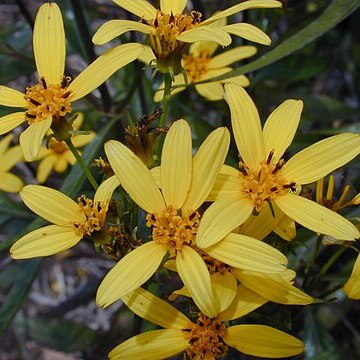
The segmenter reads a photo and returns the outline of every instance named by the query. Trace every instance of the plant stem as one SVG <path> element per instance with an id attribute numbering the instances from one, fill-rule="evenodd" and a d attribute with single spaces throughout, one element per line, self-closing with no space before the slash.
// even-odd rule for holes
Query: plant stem
<path id="1" fill-rule="evenodd" d="M 172 79 L 170 74 L 166 73 L 164 76 L 164 93 L 162 101 L 162 113 L 159 122 L 159 128 L 164 128 L 166 125 L 167 116 L 168 112 L 171 95 L 171 91 Z M 155 154 L 159 157 L 158 158 L 159 160 L 161 156 L 161 152 L 164 140 L 164 134 L 160 134 L 157 141 Z"/>
<path id="2" fill-rule="evenodd" d="M 319 235 L 316 240 L 316 244 L 314 246 L 313 251 L 309 260 L 305 268 L 304 273 L 304 278 L 302 287 L 303 287 L 305 290 L 309 279 L 309 273 L 311 268 L 315 261 L 317 255 L 319 251 L 323 235 Z"/>
<path id="3" fill-rule="evenodd" d="M 96 191 L 98 189 L 98 185 L 96 181 L 90 172 L 83 159 L 73 144 L 70 138 L 66 140 L 65 141 L 65 142 L 74 156 L 76 158 L 77 162 L 88 179 L 90 183 Z"/>

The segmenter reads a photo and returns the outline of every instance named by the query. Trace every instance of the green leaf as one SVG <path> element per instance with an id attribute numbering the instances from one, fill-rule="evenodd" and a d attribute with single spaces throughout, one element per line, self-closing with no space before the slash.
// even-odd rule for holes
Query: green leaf
<path id="1" fill-rule="evenodd" d="M 353 12 L 360 6 L 359 0 L 333 0 L 332 2 L 317 19 L 294 35 L 285 40 L 274 49 L 253 62 L 227 73 L 222 76 L 211 79 L 213 80 L 219 80 L 241 75 L 264 67 L 291 54 L 307 45 L 334 27 Z"/>
<path id="2" fill-rule="evenodd" d="M 98 333 L 84 325 L 65 320 L 55 318 L 51 319 L 47 318 L 26 318 L 18 317 L 16 321 L 17 330 L 21 332 L 26 337 L 36 341 L 47 347 L 63 352 L 69 352 L 85 350 L 98 338 Z"/>
<path id="3" fill-rule="evenodd" d="M 42 258 L 23 262 L 19 261 L 15 264 L 20 268 L 19 275 L 14 281 L 10 290 L 0 309 L 0 337 L 7 328 L 20 308 L 30 289 L 33 282 L 34 281 L 42 263 Z M 83 154 L 84 162 L 88 165 L 92 162 L 94 158 L 99 152 L 106 137 L 115 123 L 120 119 L 115 117 L 105 125 L 90 144 L 85 149 Z M 71 170 L 64 182 L 61 191 L 70 196 L 75 196 L 80 190 L 85 178 L 85 176 L 77 164 Z M 45 224 L 45 221 L 37 217 L 20 236 Z M 19 236 L 1 244 L 0 250 L 3 250 L 12 245 Z"/>

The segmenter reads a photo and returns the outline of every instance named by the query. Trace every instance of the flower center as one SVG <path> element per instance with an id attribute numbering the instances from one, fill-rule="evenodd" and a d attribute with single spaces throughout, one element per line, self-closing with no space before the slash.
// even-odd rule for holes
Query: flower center
<path id="1" fill-rule="evenodd" d="M 184 62 L 184 66 L 183 64 L 185 71 L 186 71 L 189 82 L 195 82 L 201 79 L 202 76 L 208 72 L 208 65 L 211 59 L 211 57 L 209 53 L 204 51 L 202 51 L 199 56 L 195 57 L 195 56 L 191 54 L 183 56 Z"/>
<path id="2" fill-rule="evenodd" d="M 231 272 L 231 267 L 228 265 L 212 257 L 205 253 L 206 252 L 201 251 L 200 254 L 204 261 L 207 267 L 210 274 L 218 273 L 223 274 L 228 273 L 226 272 Z"/>
<path id="3" fill-rule="evenodd" d="M 146 217 L 147 221 L 146 225 L 152 229 L 152 237 L 155 242 L 164 246 L 169 251 L 171 256 L 175 255 L 175 250 L 181 250 L 183 245 L 194 246 L 196 234 L 200 223 L 200 216 L 198 212 L 188 211 L 183 211 L 180 215 L 180 211 L 169 205 L 165 210 L 152 214 L 148 214 Z"/>
<path id="4" fill-rule="evenodd" d="M 243 191 L 248 195 L 252 202 L 256 212 L 259 212 L 266 202 L 274 199 L 279 196 L 286 195 L 289 191 L 296 192 L 296 182 L 289 182 L 283 177 L 279 171 L 285 163 L 284 159 L 279 160 L 276 164 L 271 161 L 274 153 L 271 151 L 266 161 L 260 165 L 261 167 L 258 173 L 255 172 L 240 160 L 239 164 L 240 168 L 240 175 L 243 186 Z"/>
<path id="5" fill-rule="evenodd" d="M 188 337 L 189 347 L 185 350 L 190 359 L 208 359 L 221 358 L 226 354 L 228 347 L 223 340 L 227 332 L 224 324 L 215 318 L 211 319 L 202 314 L 201 314 L 198 319 L 196 324 L 191 322 L 187 327 L 182 330 L 185 332 L 186 339 Z"/>
<path id="6" fill-rule="evenodd" d="M 157 9 L 156 17 L 149 22 L 149 25 L 155 29 L 155 34 L 150 34 L 150 40 L 151 46 L 157 58 L 168 58 L 171 53 L 175 52 L 179 52 L 185 47 L 186 43 L 177 40 L 176 37 L 183 32 L 192 28 L 200 22 L 201 14 L 193 10 L 190 15 L 182 14 L 167 14 Z"/>
<path id="7" fill-rule="evenodd" d="M 83 236 L 88 235 L 90 236 L 94 231 L 99 231 L 105 226 L 106 214 L 106 209 L 103 203 L 99 202 L 93 203 L 91 199 L 88 199 L 83 195 L 78 198 L 78 204 L 80 211 L 85 215 L 85 219 L 82 223 L 74 222 L 73 224 L 76 233 Z"/>
<path id="8" fill-rule="evenodd" d="M 28 109 L 25 114 L 29 125 L 35 122 L 41 121 L 45 119 L 50 115 L 56 120 L 64 116 L 71 111 L 71 91 L 66 89 L 70 82 L 70 77 L 63 77 L 61 84 L 47 84 L 44 78 L 41 78 L 41 82 L 26 89 L 25 99 L 28 104 Z"/>

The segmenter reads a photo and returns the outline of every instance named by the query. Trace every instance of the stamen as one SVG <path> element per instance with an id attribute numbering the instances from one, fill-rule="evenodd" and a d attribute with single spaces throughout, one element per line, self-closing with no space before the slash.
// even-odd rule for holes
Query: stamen
<path id="1" fill-rule="evenodd" d="M 44 77 L 40 77 L 42 78 L 40 79 L 43 87 L 45 89 L 47 89 L 47 85 Z"/>
<path id="2" fill-rule="evenodd" d="M 270 151 L 270 152 L 267 159 L 266 164 L 269 165 L 270 164 L 274 154 L 274 151 Z"/>

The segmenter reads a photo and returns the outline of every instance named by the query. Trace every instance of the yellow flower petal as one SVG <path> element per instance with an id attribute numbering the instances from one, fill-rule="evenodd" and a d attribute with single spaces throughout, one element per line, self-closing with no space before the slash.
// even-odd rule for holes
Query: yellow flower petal
<path id="1" fill-rule="evenodd" d="M 72 139 L 72 141 L 75 147 L 78 148 L 82 147 L 88 144 L 94 139 L 96 135 L 94 132 L 90 132 L 89 134 L 83 135 L 74 135 Z"/>
<path id="2" fill-rule="evenodd" d="M 21 107 L 26 108 L 28 104 L 27 103 L 24 98 L 24 94 L 14 89 L 8 88 L 10 87 L 2 86 L 0 84 L 0 105 L 12 107 Z"/>
<path id="3" fill-rule="evenodd" d="M 216 316 L 218 312 L 218 306 L 212 288 L 210 275 L 204 262 L 199 254 L 194 250 L 188 246 L 183 246 L 181 250 L 177 252 L 176 261 L 177 270 L 181 279 L 191 295 L 191 296 L 201 312 L 211 318 Z"/>
<path id="4" fill-rule="evenodd" d="M 231 194 L 213 203 L 205 212 L 201 220 L 196 239 L 196 243 L 201 249 L 215 244 L 221 240 L 237 227 L 246 221 L 252 212 L 253 208 L 248 198 L 246 197 L 241 198 L 238 194 Z"/>
<path id="5" fill-rule="evenodd" d="M 10 249 L 11 256 L 15 259 L 23 259 L 46 256 L 52 255 L 61 252 L 70 248 L 76 244 L 81 240 L 82 236 L 75 234 L 73 228 L 66 227 L 55 225 L 49 225 L 33 231 L 20 238 Z"/>
<path id="6" fill-rule="evenodd" d="M 347 133 L 343 133 L 320 141 L 306 148 L 295 155 L 287 162 L 281 170 L 282 175 L 286 177 L 290 181 L 294 181 L 298 184 L 307 184 L 318 180 L 338 168 L 346 164 L 360 153 L 360 134 Z"/>
<path id="7" fill-rule="evenodd" d="M 33 36 L 33 44 L 35 60 L 38 73 L 40 78 L 43 76 L 48 84 L 61 84 L 61 78 L 64 74 L 66 50 L 65 45 L 65 35 L 61 11 L 56 3 L 52 2 L 53 3 L 44 3 L 39 9 L 35 21 Z"/>
<path id="8" fill-rule="evenodd" d="M 155 272 L 159 266 L 167 251 L 152 241 L 149 242 L 144 244 L 132 251 L 123 258 L 110 270 L 101 283 L 98 289 L 96 299 L 97 304 L 102 307 L 107 307 L 124 296 L 136 289 L 146 282 Z"/>
<path id="9" fill-rule="evenodd" d="M 303 102 L 300 100 L 287 100 L 274 110 L 268 118 L 263 128 L 263 132 L 266 154 L 269 154 L 272 150 L 274 153 L 272 160 L 275 164 L 280 160 L 292 141 L 299 124 L 301 114 L 303 107 Z"/>
<path id="10" fill-rule="evenodd" d="M 314 299 L 299 289 L 293 286 L 292 283 L 286 280 L 279 274 L 262 274 L 251 271 L 241 270 L 236 270 L 236 276 L 244 286 L 249 288 L 268 300 L 281 304 L 294 305 L 307 305 L 313 303 Z"/>
<path id="11" fill-rule="evenodd" d="M 97 30 L 92 39 L 93 43 L 96 45 L 102 45 L 127 32 L 132 31 L 138 31 L 142 33 L 149 34 L 154 30 L 148 25 L 138 22 L 129 20 L 111 20 L 106 22 Z"/>
<path id="12" fill-rule="evenodd" d="M 233 274 L 229 272 L 223 274 L 219 273 L 215 273 L 211 275 L 211 280 L 214 293 L 215 296 L 219 305 L 219 312 L 221 312 L 228 308 L 234 299 L 237 291 L 237 282 Z"/>
<path id="13" fill-rule="evenodd" d="M 144 49 L 143 50 L 138 57 L 138 61 L 139 60 L 145 64 L 149 66 L 151 62 L 156 59 L 156 57 L 150 46 L 144 45 Z M 160 87 L 164 87 L 164 85 Z M 172 84 L 174 84 L 173 82 Z M 176 79 L 176 76 L 175 77 Z"/>
<path id="14" fill-rule="evenodd" d="M 280 217 L 280 219 L 273 231 L 284 240 L 289 241 L 293 240 L 296 236 L 296 226 L 294 221 L 288 216 L 283 213 Z M 274 202 L 273 207 L 277 207 L 275 203 Z"/>
<path id="15" fill-rule="evenodd" d="M 4 134 L 10 131 L 25 121 L 25 113 L 23 112 L 15 112 L 17 113 L 12 113 L 8 115 L 4 116 L 0 118 L 0 135 Z"/>
<path id="16" fill-rule="evenodd" d="M 155 18 L 156 13 L 156 9 L 148 1 L 144 0 L 113 0 L 117 5 L 121 7 L 135 15 L 136 15 L 140 18 L 144 18 L 146 20 L 150 20 L 154 18 Z"/>
<path id="17" fill-rule="evenodd" d="M 133 312 L 140 317 L 160 326 L 164 328 L 173 329 L 183 329 L 190 321 L 189 319 L 173 306 L 156 296 L 142 288 L 139 288 L 134 291 L 121 298 L 121 299 L 129 308 Z"/>
<path id="18" fill-rule="evenodd" d="M 255 26 L 247 23 L 235 23 L 237 24 L 232 24 L 220 27 L 220 28 L 226 32 L 239 37 L 261 44 L 265 45 L 269 45 L 271 44 L 271 40 L 269 36 L 265 33 Z"/>
<path id="19" fill-rule="evenodd" d="M 52 123 L 52 119 L 51 114 L 48 118 L 38 122 L 36 122 L 30 125 L 20 134 L 19 141 L 22 150 L 25 158 L 28 161 L 32 161 L 36 159 L 38 155 L 41 144 L 44 138 Z"/>
<path id="20" fill-rule="evenodd" d="M 245 223 L 241 226 L 237 232 L 240 234 L 249 236 L 254 238 L 260 240 L 264 239 L 269 233 L 275 229 L 281 218 L 285 216 L 283 212 L 275 205 L 277 204 L 272 204 L 273 209 L 275 216 L 273 214 L 268 203 L 267 202 L 258 215 L 251 215 Z"/>
<path id="21" fill-rule="evenodd" d="M 171 13 L 175 15 L 180 14 L 183 12 L 186 6 L 187 2 L 187 0 L 160 0 L 160 8 L 163 12 L 167 14 L 171 14 Z"/>
<path id="22" fill-rule="evenodd" d="M 68 162 L 66 156 L 65 158 L 64 154 L 61 154 L 57 156 L 57 159 L 54 165 L 54 170 L 59 173 L 61 173 L 65 172 L 68 166 Z"/>
<path id="23" fill-rule="evenodd" d="M 358 255 L 355 263 L 350 277 L 345 284 L 343 289 L 346 295 L 350 298 L 354 300 L 359 300 L 360 298 L 360 255 Z"/>
<path id="24" fill-rule="evenodd" d="M 106 210 L 111 199 L 112 195 L 115 190 L 120 184 L 118 178 L 114 175 L 102 182 L 97 190 L 94 196 L 94 202 L 99 202 L 99 201 L 103 202 L 106 206 Z"/>
<path id="25" fill-rule="evenodd" d="M 239 351 L 246 354 L 260 357 L 271 358 L 280 358 L 292 356 L 302 353 L 304 349 L 304 345 L 302 341 L 290 335 L 271 327 L 262 325 L 235 325 L 237 326 L 232 326 L 227 329 L 227 334 L 223 340 L 230 346 L 235 348 Z"/>
<path id="26" fill-rule="evenodd" d="M 209 27 L 211 26 L 205 27 L 199 26 L 183 32 L 175 38 L 179 41 L 190 43 L 201 41 L 208 41 L 215 42 L 222 46 L 228 46 L 232 41 L 232 40 L 229 34 L 223 30 L 217 27 Z"/>
<path id="27" fill-rule="evenodd" d="M 3 157 L 3 156 L 6 152 L 9 147 L 12 140 L 14 136 L 13 134 L 8 134 L 0 140 L 0 156 Z M 0 171 L 2 171 L 3 167 L 2 168 L 0 163 Z M 3 171 L 5 171 L 4 169 Z"/>
<path id="28" fill-rule="evenodd" d="M 239 285 L 234 299 L 230 305 L 226 310 L 222 312 L 218 315 L 218 319 L 222 321 L 228 321 L 233 320 L 248 314 L 261 306 L 267 302 L 268 300 L 243 285 Z"/>
<path id="29" fill-rule="evenodd" d="M 12 192 L 16 193 L 19 192 L 24 185 L 23 181 L 17 176 L 11 173 L 0 173 L 0 190 L 3 191 L 8 192 Z"/>
<path id="30" fill-rule="evenodd" d="M 148 213 L 153 213 L 166 207 L 162 196 L 153 179 L 148 169 L 141 160 L 124 145 L 119 142 L 111 140 L 105 144 L 105 152 L 115 174 L 126 191 L 134 201 Z"/>
<path id="31" fill-rule="evenodd" d="M 72 230 L 73 226 L 73 222 L 84 222 L 84 215 L 80 212 L 77 204 L 67 196 L 59 191 L 44 186 L 36 185 L 27 185 L 21 190 L 20 195 L 25 204 L 34 212 L 48 221 L 61 226 L 69 226 Z"/>
<path id="32" fill-rule="evenodd" d="M 43 159 L 40 162 L 37 169 L 37 175 L 36 175 L 38 183 L 43 183 L 46 181 L 52 170 L 56 161 L 57 161 L 57 156 L 55 155 L 50 155 L 52 156 L 47 156 Z"/>
<path id="33" fill-rule="evenodd" d="M 232 83 L 234 83 L 243 87 L 246 87 L 250 85 L 250 81 L 249 78 L 243 75 L 241 75 L 239 76 L 231 77 L 226 79 L 220 80 L 221 84 Z"/>
<path id="34" fill-rule="evenodd" d="M 23 160 L 23 153 L 20 146 L 17 145 L 10 148 L 3 154 L 1 156 L 0 169 L 0 173 L 3 172 L 9 171 L 15 164 L 22 160 Z"/>
<path id="35" fill-rule="evenodd" d="M 275 8 L 282 7 L 282 3 L 278 1 L 270 0 L 248 0 L 250 1 L 245 1 L 237 5 L 235 5 L 223 11 L 217 13 L 211 17 L 201 23 L 202 25 L 204 24 L 208 24 L 212 23 L 217 20 L 227 17 L 228 17 L 238 12 L 243 11 L 248 9 L 261 8 Z"/>
<path id="36" fill-rule="evenodd" d="M 214 57 L 210 60 L 208 65 L 210 69 L 219 68 L 227 66 L 235 62 L 252 56 L 256 54 L 257 53 L 257 49 L 256 47 L 247 45 L 248 46 L 239 46 L 232 49 L 224 52 Z"/>
<path id="37" fill-rule="evenodd" d="M 287 258 L 282 253 L 271 246 L 261 241 L 245 236 L 233 233 L 231 233 L 218 243 L 210 247 L 203 249 L 207 254 L 235 268 L 257 271 L 263 273 L 274 273 L 283 272 L 287 263 Z"/>
<path id="38" fill-rule="evenodd" d="M 159 87 L 159 90 L 156 91 L 154 95 L 154 102 L 159 102 L 163 100 L 164 92 L 164 83 L 163 81 Z M 175 75 L 174 80 L 172 83 L 172 87 L 174 87 L 180 85 L 185 84 L 184 75 L 181 73 L 177 75 Z M 182 87 L 177 87 L 171 90 L 171 96 L 172 96 L 186 89 L 186 87 L 184 86 Z"/>
<path id="39" fill-rule="evenodd" d="M 91 92 L 108 79 L 115 72 L 136 59 L 143 49 L 143 45 L 136 43 L 130 43 L 113 47 L 115 48 L 110 49 L 100 56 L 92 63 L 71 82 L 68 89 L 74 93 L 72 100 L 73 101 L 83 97 Z"/>
<path id="40" fill-rule="evenodd" d="M 235 139 L 240 155 L 245 164 L 255 171 L 259 170 L 260 162 L 265 160 L 265 149 L 259 115 L 255 105 L 250 97 L 244 89 L 238 85 L 232 84 L 225 84 L 225 98 L 230 108 L 232 126 Z"/>
<path id="41" fill-rule="evenodd" d="M 202 96 L 211 101 L 215 101 L 222 100 L 224 96 L 224 90 L 223 86 L 219 83 L 217 83 L 211 82 L 213 83 L 208 83 L 195 85 L 195 88 L 198 93 Z"/>
<path id="42" fill-rule="evenodd" d="M 202 55 L 200 54 L 206 53 L 211 56 L 212 55 L 213 55 L 218 48 L 220 46 L 216 43 L 212 42 L 198 42 L 190 44 L 189 53 L 193 55 L 194 57 L 198 57 Z M 225 22 L 224 25 L 226 24 Z"/>
<path id="43" fill-rule="evenodd" d="M 292 194 L 288 194 L 275 199 L 275 202 L 283 212 L 295 221 L 307 228 L 315 232 L 319 232 L 319 233 L 332 236 L 340 240 L 353 240 L 360 237 L 360 234 L 356 227 L 349 221 L 340 215 L 308 199 Z"/>
<path id="44" fill-rule="evenodd" d="M 212 189 L 212 190 L 207 198 L 207 201 L 215 201 L 220 199 L 228 195 L 233 194 L 241 194 L 240 190 L 242 187 L 240 180 L 240 173 L 238 170 L 227 165 L 224 165 L 221 169 L 219 174 Z"/>
<path id="45" fill-rule="evenodd" d="M 119 360 L 140 359 L 145 360 L 164 359 L 169 358 L 186 349 L 189 345 L 183 334 L 183 330 L 172 330 L 166 329 L 164 330 L 156 330 L 143 333 L 144 334 L 137 335 L 127 340 L 112 350 L 108 355 L 110 360 Z"/>
<path id="46" fill-rule="evenodd" d="M 184 203 L 188 193 L 191 181 L 192 171 L 192 141 L 190 128 L 187 122 L 183 120 L 178 120 L 171 126 L 165 138 L 161 158 L 161 188 L 165 201 L 168 206 L 171 205 L 176 209 L 180 209 Z"/>
<path id="47" fill-rule="evenodd" d="M 198 150 L 193 159 L 192 180 L 189 192 L 186 200 L 183 206 L 184 209 L 190 209 L 195 210 L 199 208 L 208 196 L 216 180 L 216 178 L 225 160 L 228 151 L 230 140 L 230 135 L 227 129 L 222 127 L 215 130 L 207 137 Z"/>

